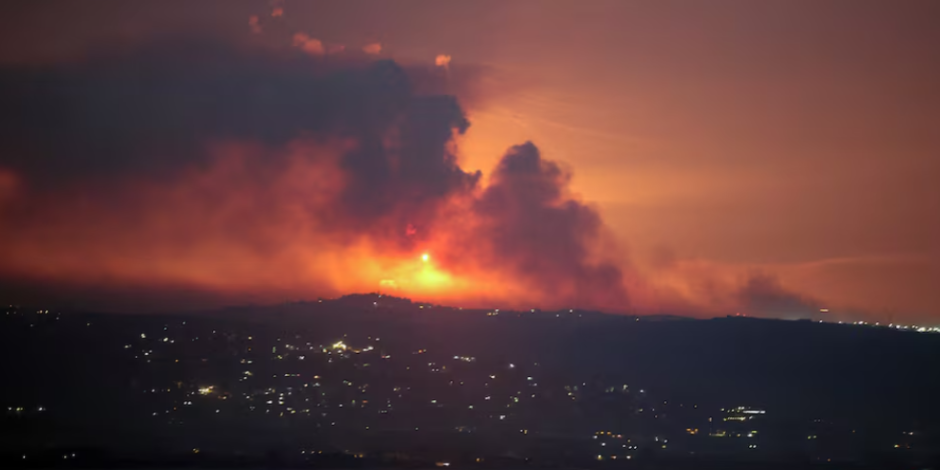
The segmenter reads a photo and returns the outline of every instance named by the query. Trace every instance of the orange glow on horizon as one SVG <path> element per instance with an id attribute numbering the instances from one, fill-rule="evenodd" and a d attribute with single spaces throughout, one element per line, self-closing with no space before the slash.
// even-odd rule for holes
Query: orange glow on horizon
<path id="1" fill-rule="evenodd" d="M 0 255 L 5 259 L 0 275 L 84 287 L 181 287 L 225 299 L 275 303 L 288 299 L 306 299 L 376 291 L 419 301 L 479 308 L 580 308 L 632 313 L 668 311 L 713 314 L 733 304 L 733 275 L 716 276 L 704 267 L 688 267 L 672 273 L 641 278 L 624 264 L 625 284 L 630 296 L 628 305 L 616 299 L 580 295 L 577 278 L 565 277 L 536 285 L 489 250 L 486 240 L 467 240 L 465 236 L 478 221 L 461 210 L 460 201 L 449 201 L 442 211 L 457 209 L 463 215 L 458 218 L 436 217 L 433 226 L 417 231 L 401 228 L 410 237 L 422 237 L 420 243 L 428 248 L 415 259 L 414 250 L 382 237 L 331 235 L 308 213 L 310 207 L 326 208 L 345 183 L 336 166 L 337 157 L 354 145 L 348 142 L 316 143 L 298 141 L 286 147 L 286 166 L 260 183 L 251 178 L 253 161 L 268 150 L 241 142 L 217 146 L 211 166 L 190 169 L 168 184 L 130 181 L 110 190 L 123 195 L 119 205 L 109 198 L 63 196 L 53 204 L 35 201 L 36 223 L 0 228 Z M 0 182 L 10 191 L 18 188 L 16 175 L 6 172 Z M 713 288 L 703 294 L 697 286 L 703 276 L 715 282 Z M 721 291 L 728 291 L 717 306 L 707 302 Z M 69 238 L 59 235 L 68 226 Z"/>
<path id="2" fill-rule="evenodd" d="M 397 242 L 363 233 L 355 236 L 332 235 L 309 216 L 309 207 L 326 208 L 345 183 L 342 174 L 337 172 L 336 159 L 354 145 L 347 142 L 317 143 L 298 141 L 284 149 L 286 166 L 256 183 L 253 164 L 267 149 L 244 143 L 217 145 L 211 165 L 189 169 L 169 182 L 123 181 L 101 194 L 122 194 L 120 204 L 108 196 L 71 197 L 67 192 L 54 202 L 33 200 L 38 222 L 0 228 L 0 254 L 4 259 L 0 276 L 82 287 L 181 287 L 226 298 L 268 302 L 379 291 L 423 301 L 487 307 L 495 303 L 506 307 L 567 306 L 569 301 L 544 297 L 544 286 L 529 285 L 515 272 L 494 270 L 487 264 L 485 243 L 469 243 L 464 233 L 477 222 L 466 215 L 458 219 L 439 218 L 416 235 L 430 248 L 415 259 L 413 250 L 401 247 Z M 623 305 L 598 304 L 594 306 L 619 312 Z M 567 294 L 573 287 L 566 284 L 552 287 Z M 4 172 L 2 182 L 15 181 L 15 176 Z M 58 236 L 68 226 L 69 237 Z M 87 187 L 76 189 L 90 195 Z"/>

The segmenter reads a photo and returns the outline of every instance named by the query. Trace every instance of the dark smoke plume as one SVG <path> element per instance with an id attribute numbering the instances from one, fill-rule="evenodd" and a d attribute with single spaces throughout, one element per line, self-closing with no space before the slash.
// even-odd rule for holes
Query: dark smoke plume
<path id="1" fill-rule="evenodd" d="M 14 173 L 22 182 L 21 204 L 7 212 L 0 238 L 14 246 L 25 239 L 32 225 L 57 223 L 51 215 L 58 202 L 93 195 L 90 201 L 109 201 L 70 224 L 93 225 L 100 212 L 131 221 L 145 220 L 154 208 L 151 200 L 135 205 L 134 186 L 171 187 L 185 175 L 217 164 L 210 149 L 218 143 L 247 143 L 265 150 L 255 152 L 237 186 L 209 191 L 196 204 L 204 208 L 204 219 L 215 219 L 231 196 L 248 199 L 224 226 L 225 246 L 241 243 L 253 249 L 263 244 L 273 255 L 291 234 L 286 228 L 272 238 L 264 226 L 292 227 L 302 222 L 280 223 L 283 205 L 300 203 L 320 234 L 346 240 L 365 238 L 402 254 L 431 239 L 463 240 L 474 247 L 446 245 L 441 256 L 455 272 L 493 273 L 521 282 L 525 289 L 552 304 L 602 306 L 618 310 L 627 300 L 619 265 L 596 250 L 604 226 L 597 212 L 565 194 L 570 175 L 542 157 L 531 142 L 512 148 L 495 169 L 488 187 L 481 187 L 481 173 L 464 171 L 458 164 L 453 137 L 466 131 L 470 123 L 452 92 L 462 89 L 460 70 L 404 66 L 391 62 L 332 56 L 312 57 L 299 51 L 250 50 L 201 41 L 176 41 L 94 56 L 84 61 L 30 69 L 8 68 L 0 71 L 0 170 Z M 306 161 L 330 163 L 337 173 L 318 177 L 341 181 L 341 189 L 324 201 L 287 200 L 273 175 L 288 171 L 287 149 L 296 141 L 350 142 L 336 163 L 315 152 L 304 156 Z M 175 226 L 174 239 L 191 243 L 202 235 L 186 221 L 169 219 L 163 211 L 158 227 Z M 84 246 L 76 241 L 70 248 L 81 255 Z M 134 236 L 115 233 L 106 236 L 120 239 Z M 456 253 L 472 253 L 473 259 L 463 259 Z M 69 239 L 55 240 L 56 245 L 69 244 Z M 100 244 L 96 234 L 89 241 Z"/>
<path id="2" fill-rule="evenodd" d="M 535 286 L 553 286 L 557 293 L 578 303 L 617 304 L 625 305 L 626 297 L 621 269 L 610 261 L 587 263 L 592 256 L 591 250 L 600 239 L 603 222 L 596 211 L 564 194 L 571 176 L 553 162 L 542 159 L 538 148 L 530 142 L 509 149 L 491 176 L 491 182 L 473 207 L 483 222 L 480 237 L 490 237 L 495 263 L 502 262 L 512 267 Z"/>

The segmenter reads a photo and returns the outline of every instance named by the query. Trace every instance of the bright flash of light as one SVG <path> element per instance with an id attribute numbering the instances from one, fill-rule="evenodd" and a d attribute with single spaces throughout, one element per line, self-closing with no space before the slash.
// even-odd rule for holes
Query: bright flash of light
<path id="1" fill-rule="evenodd" d="M 430 254 L 425 253 L 423 254 L 422 254 L 421 258 L 423 262 L 428 262 L 430 258 L 429 255 Z"/>

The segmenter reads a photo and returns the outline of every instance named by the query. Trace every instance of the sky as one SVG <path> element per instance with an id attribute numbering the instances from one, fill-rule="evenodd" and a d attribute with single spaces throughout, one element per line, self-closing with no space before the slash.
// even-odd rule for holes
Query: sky
<path id="1" fill-rule="evenodd" d="M 799 1 L 635 2 L 607 1 L 143 1 L 87 1 L 6 2 L 0 21 L 0 75 L 6 86 L 0 163 L 0 272 L 8 281 L 7 295 L 74 299 L 104 307 L 146 302 L 170 306 L 309 298 L 380 289 L 424 300 L 483 307 L 596 308 L 614 312 L 833 318 L 936 323 L 940 318 L 940 187 L 934 182 L 940 173 L 940 30 L 934 27 L 940 8 L 936 2 Z"/>

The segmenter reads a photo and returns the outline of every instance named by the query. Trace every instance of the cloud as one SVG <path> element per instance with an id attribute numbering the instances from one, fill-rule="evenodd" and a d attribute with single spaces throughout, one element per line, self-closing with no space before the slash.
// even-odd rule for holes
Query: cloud
<path id="1" fill-rule="evenodd" d="M 463 107 L 486 98 L 476 87 L 483 71 L 463 65 L 451 66 L 446 74 L 422 64 L 411 65 L 341 53 L 327 59 L 292 49 L 247 48 L 188 38 L 88 56 L 84 61 L 29 68 L 0 68 L 0 220 L 0 278 L 47 287 L 28 291 L 106 292 L 110 289 L 210 292 L 213 299 L 294 299 L 392 288 L 402 295 L 469 306 L 588 307 L 615 311 L 804 316 L 818 310 L 814 300 L 788 290 L 775 278 L 758 272 L 740 280 L 741 266 L 717 266 L 683 259 L 664 247 L 648 273 L 641 277 L 613 243 L 597 210 L 570 193 L 571 170 L 549 159 L 530 141 L 509 149 L 487 176 L 460 166 L 460 137 L 471 126 Z M 421 253 L 431 253 L 429 263 L 420 261 Z"/>
<path id="2" fill-rule="evenodd" d="M 772 276 L 757 272 L 740 281 L 740 271 L 684 260 L 665 248 L 656 256 L 651 277 L 640 276 L 611 241 L 599 212 L 570 193 L 571 170 L 546 158 L 532 141 L 510 148 L 486 177 L 459 165 L 459 137 L 471 126 L 457 95 L 473 99 L 480 71 L 457 65 L 444 74 L 438 70 L 352 55 L 325 58 L 291 49 L 247 49 L 219 43 L 187 39 L 91 56 L 87 60 L 37 68 L 0 68 L 0 212 L 0 278 L 61 288 L 76 282 L 97 292 L 120 289 L 207 291 L 216 299 L 304 298 L 393 288 L 402 295 L 469 306 L 572 307 L 643 311 L 799 317 L 818 311 L 816 301 L 788 290 Z"/>
<path id="3" fill-rule="evenodd" d="M 363 53 L 375 55 L 380 54 L 382 50 L 382 45 L 377 42 L 366 45 L 362 47 Z"/>
<path id="4" fill-rule="evenodd" d="M 383 215 L 405 201 L 415 212 L 425 199 L 436 199 L 474 186 L 479 176 L 462 172 L 448 146 L 454 132 L 463 133 L 469 125 L 453 95 L 418 95 L 412 77 L 423 73 L 418 69 L 408 70 L 391 61 L 326 63 L 299 57 L 261 55 L 211 43 L 165 44 L 133 52 L 132 57 L 109 58 L 75 67 L 65 66 L 37 75 L 10 70 L 0 76 L 9 86 L 0 95 L 8 105 L 0 113 L 0 147 L 9 151 L 0 156 L 0 164 L 33 177 L 32 183 L 130 174 L 172 178 L 178 169 L 211 163 L 207 146 L 219 141 L 242 140 L 278 147 L 305 136 L 354 140 L 360 148 L 347 154 L 341 164 L 347 173 L 343 220 L 347 222 Z M 422 81 L 434 81 L 431 74 Z"/>
<path id="5" fill-rule="evenodd" d="M 451 56 L 449 55 L 440 54 L 435 57 L 435 65 L 444 68 L 448 68 L 451 61 Z"/>
<path id="6" fill-rule="evenodd" d="M 273 7 L 271 13 L 271 17 L 278 18 L 279 18 L 283 17 L 284 13 L 284 11 L 283 7 L 278 6 L 274 6 L 276 7 Z"/>
<path id="7" fill-rule="evenodd" d="M 596 211 L 566 194 L 571 175 L 553 162 L 544 160 L 535 144 L 527 142 L 509 149 L 491 176 L 490 184 L 474 204 L 474 211 L 482 222 L 476 233 L 477 238 L 490 238 L 492 246 L 488 248 L 492 263 L 506 266 L 527 281 L 531 289 L 540 290 L 544 296 L 569 305 L 616 305 L 627 307 L 628 300 L 621 266 L 612 259 L 594 259 L 604 224 Z"/>
<path id="8" fill-rule="evenodd" d="M 259 34 L 263 31 L 258 15 L 251 15 L 248 22 L 250 30 L 253 34 Z"/>
<path id="9" fill-rule="evenodd" d="M 6 105 L 0 109 L 0 166 L 30 176 L 34 185 L 94 175 L 105 177 L 134 172 L 155 176 L 191 163 L 205 164 L 207 143 L 232 139 L 244 139 L 277 146 L 308 133 L 362 138 L 381 133 L 405 109 L 413 92 L 409 72 L 391 61 L 326 63 L 302 56 L 274 54 L 269 51 L 245 51 L 217 43 L 188 41 L 163 43 L 133 50 L 116 57 L 102 56 L 80 63 L 29 70 L 0 68 L 0 97 Z"/>
<path id="10" fill-rule="evenodd" d="M 788 319 L 809 318 L 817 314 L 819 310 L 819 303 L 815 300 L 787 290 L 782 287 L 778 279 L 771 275 L 759 272 L 750 274 L 737 292 L 737 298 L 743 313 L 750 315 L 769 316 Z"/>
<path id="11" fill-rule="evenodd" d="M 310 55 L 319 56 L 324 54 L 325 52 L 323 44 L 319 39 L 312 38 L 305 33 L 299 32 L 294 34 L 293 39 L 293 45 L 299 48 Z"/>
<path id="12" fill-rule="evenodd" d="M 644 266 L 643 277 L 648 287 L 656 292 L 654 298 L 646 300 L 648 305 L 657 304 L 668 310 L 690 315 L 712 315 L 719 316 L 739 314 L 758 317 L 797 318 L 818 317 L 821 302 L 811 295 L 804 294 L 805 289 L 794 289 L 793 274 L 785 265 L 732 264 L 716 262 L 699 258 L 684 258 L 667 246 L 661 245 L 653 250 Z"/>
<path id="13" fill-rule="evenodd" d="M 621 309 L 627 298 L 616 263 L 593 250 L 603 226 L 596 212 L 566 194 L 569 175 L 527 143 L 510 150 L 483 189 L 481 173 L 460 168 L 455 138 L 471 125 L 455 95 L 440 93 L 461 83 L 462 68 L 445 77 L 421 67 L 408 67 L 389 61 L 325 60 L 284 50 L 249 50 L 192 40 L 159 43 L 135 50 L 93 56 L 86 61 L 30 70 L 0 69 L 0 97 L 6 105 L 0 112 L 0 166 L 10 173 L 23 202 L 0 215 L 0 275 L 54 285 L 92 283 L 99 290 L 108 286 L 184 286 L 211 291 L 220 297 L 250 294 L 301 297 L 394 287 L 404 294 L 423 298 L 485 304 L 593 305 Z M 423 252 L 433 253 L 428 263 L 419 261 Z M 304 47 L 313 40 L 303 35 L 298 40 Z"/>
<path id="14" fill-rule="evenodd" d="M 345 45 L 339 44 L 333 44 L 328 47 L 327 52 L 329 54 L 336 54 L 341 53 L 346 50 L 345 49 Z"/>

